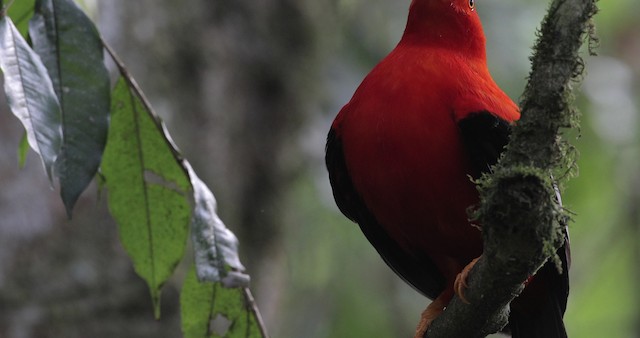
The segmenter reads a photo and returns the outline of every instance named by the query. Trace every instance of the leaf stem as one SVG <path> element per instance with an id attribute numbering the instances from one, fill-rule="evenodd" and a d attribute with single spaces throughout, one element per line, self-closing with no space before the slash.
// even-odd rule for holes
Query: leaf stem
<path id="1" fill-rule="evenodd" d="M 251 312 L 253 313 L 257 322 L 262 338 L 269 338 L 264 322 L 256 304 L 251 292 L 250 289 L 245 287 L 243 288 L 245 297 L 247 303 L 247 307 L 249 307 Z"/>
<path id="2" fill-rule="evenodd" d="M 123 62 L 110 45 L 109 45 L 101 37 L 102 44 L 116 66 L 120 74 L 134 91 L 140 100 L 144 107 L 151 115 L 156 125 L 165 135 L 165 139 L 169 144 L 170 148 L 178 162 L 182 163 L 184 160 L 183 156 L 180 154 L 179 149 L 166 130 L 165 126 L 151 105 L 144 93 L 126 67 Z M 188 171 L 181 165 L 182 168 L 188 176 Z"/>

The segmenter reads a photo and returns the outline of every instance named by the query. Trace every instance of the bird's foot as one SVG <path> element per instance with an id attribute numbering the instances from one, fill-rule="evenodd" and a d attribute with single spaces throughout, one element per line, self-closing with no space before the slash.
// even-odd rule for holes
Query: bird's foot
<path id="1" fill-rule="evenodd" d="M 454 284 L 454 292 L 464 303 L 469 304 L 467 300 L 464 295 L 464 290 L 468 287 L 467 282 L 468 275 L 471 270 L 475 265 L 481 256 L 472 260 L 456 277 Z"/>
<path id="2" fill-rule="evenodd" d="M 439 295 L 436 299 L 432 301 L 422 313 L 420 321 L 418 324 L 414 338 L 423 338 L 423 337 L 431 323 L 442 313 L 452 297 L 452 293 L 449 288 L 449 291 L 446 290 Z"/>

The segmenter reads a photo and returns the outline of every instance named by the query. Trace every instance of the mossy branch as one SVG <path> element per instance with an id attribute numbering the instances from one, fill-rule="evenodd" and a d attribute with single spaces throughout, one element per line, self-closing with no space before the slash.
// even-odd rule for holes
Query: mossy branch
<path id="1" fill-rule="evenodd" d="M 470 304 L 464 303 L 456 296 L 440 317 L 433 322 L 425 336 L 431 338 L 458 337 L 482 337 L 500 330 L 508 323 L 509 303 L 523 290 L 523 282 L 549 259 L 555 259 L 555 252 L 563 243 L 562 229 L 566 226 L 568 217 L 557 196 L 552 176 L 563 177 L 575 167 L 573 149 L 562 137 L 563 129 L 577 126 L 577 112 L 572 106 L 572 83 L 580 79 L 584 67 L 579 51 L 587 35 L 590 42 L 595 41 L 591 19 L 597 11 L 596 0 L 553 0 L 542 24 L 532 59 L 532 68 L 521 104 L 522 117 L 513 129 L 510 142 L 492 174 L 485 176 L 477 183 L 482 202 L 474 215 L 483 227 L 484 253 L 469 275 L 465 296 Z"/>

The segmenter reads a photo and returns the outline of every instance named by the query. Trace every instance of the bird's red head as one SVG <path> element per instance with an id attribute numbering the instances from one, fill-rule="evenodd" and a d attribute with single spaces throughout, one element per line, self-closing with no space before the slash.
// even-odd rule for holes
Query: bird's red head
<path id="1" fill-rule="evenodd" d="M 421 43 L 439 47 L 457 49 L 469 56 L 486 58 L 485 45 L 485 38 L 480 19 L 476 11 L 475 0 L 413 0 L 411 5 L 406 29 L 402 40 L 411 43 Z"/>

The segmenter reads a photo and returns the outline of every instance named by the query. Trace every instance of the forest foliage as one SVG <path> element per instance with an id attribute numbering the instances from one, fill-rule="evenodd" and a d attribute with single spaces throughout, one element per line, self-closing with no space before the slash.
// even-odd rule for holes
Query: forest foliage
<path id="1" fill-rule="evenodd" d="M 10 109 L 24 127 L 26 144 L 39 155 L 51 185 L 59 185 L 61 197 L 70 218 L 76 201 L 95 176 L 108 192 L 109 211 L 117 222 L 122 244 L 132 260 L 136 271 L 148 284 L 156 318 L 160 317 L 160 299 L 162 287 L 174 273 L 176 266 L 185 258 L 190 233 L 195 255 L 194 266 L 181 292 L 182 323 L 185 337 L 265 337 L 266 333 L 248 288 L 249 278 L 238 258 L 237 239 L 217 216 L 215 198 L 176 148 L 162 122 L 122 63 L 103 41 L 93 23 L 72 0 L 12 1 L 3 9 L 0 20 L 0 65 L 4 78 L 4 89 Z M 104 48 L 118 69 L 119 75 L 113 86 L 103 58 Z M 25 157 L 26 147 L 20 146 L 21 158 Z"/>

